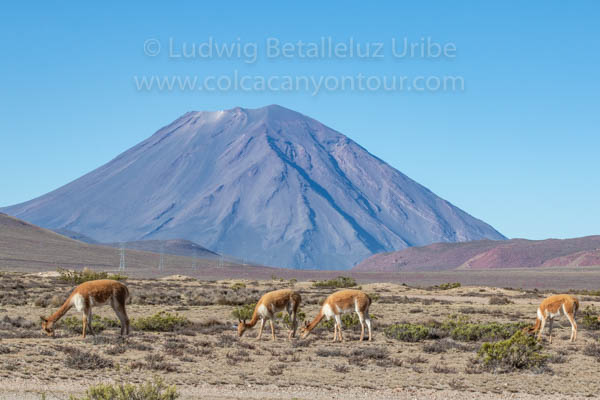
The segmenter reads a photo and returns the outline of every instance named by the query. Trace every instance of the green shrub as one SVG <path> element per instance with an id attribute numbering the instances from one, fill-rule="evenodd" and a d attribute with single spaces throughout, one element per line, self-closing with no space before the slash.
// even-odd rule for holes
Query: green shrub
<path id="1" fill-rule="evenodd" d="M 415 324 L 407 324 L 394 324 L 385 328 L 384 332 L 387 337 L 402 341 L 411 342 L 416 342 L 424 340 L 430 337 L 431 333 L 431 328 L 423 325 Z"/>
<path id="2" fill-rule="evenodd" d="M 302 322 L 306 319 L 306 315 L 304 312 L 300 311 L 298 311 L 296 315 L 297 323 Z M 291 330 L 291 321 L 289 315 L 290 314 L 285 313 L 283 316 L 283 321 Z"/>
<path id="3" fill-rule="evenodd" d="M 96 333 L 101 332 L 107 328 L 120 327 L 120 322 L 114 319 L 103 317 L 97 315 L 93 315 L 92 322 L 92 330 Z M 62 319 L 59 323 L 58 327 L 63 327 L 68 330 L 74 333 L 82 334 L 82 321 L 79 317 L 71 316 Z"/>
<path id="4" fill-rule="evenodd" d="M 191 322 L 185 317 L 178 314 L 173 314 L 162 311 L 151 316 L 134 319 L 131 324 L 136 330 L 160 332 L 171 332 L 188 326 Z"/>
<path id="5" fill-rule="evenodd" d="M 346 314 L 343 314 L 341 318 L 342 326 L 343 329 L 350 329 L 355 327 L 360 326 L 360 321 L 357 314 L 354 312 Z M 322 322 L 323 326 L 328 329 L 332 329 L 335 323 L 335 319 L 331 318 L 330 320 L 326 320 Z M 370 315 L 371 320 L 377 319 L 371 313 Z"/>
<path id="6" fill-rule="evenodd" d="M 573 294 L 588 296 L 600 296 L 600 290 L 591 290 L 581 289 L 583 290 L 568 289 L 570 290 L 566 293 Z"/>
<path id="7" fill-rule="evenodd" d="M 541 352 L 542 346 L 534 337 L 518 331 L 508 339 L 494 343 L 484 343 L 478 351 L 478 358 L 484 370 L 496 372 L 510 372 L 515 370 L 532 369 L 540 368 L 545 366 L 549 357 Z"/>
<path id="8" fill-rule="evenodd" d="M 588 305 L 582 312 L 583 317 L 581 321 L 581 325 L 586 329 L 591 330 L 600 330 L 600 321 L 598 321 L 598 310 L 593 306 Z"/>
<path id="9" fill-rule="evenodd" d="M 232 312 L 232 316 L 237 320 L 249 320 L 252 318 L 254 310 L 256 306 L 256 303 L 253 303 L 249 304 L 245 304 L 240 307 L 236 307 Z"/>
<path id="10" fill-rule="evenodd" d="M 447 290 L 461 287 L 461 283 L 457 282 L 452 282 L 454 283 L 445 283 L 438 285 L 434 286 L 434 288 L 441 290 Z"/>
<path id="11" fill-rule="evenodd" d="M 118 274 L 110 274 L 106 272 L 102 271 L 97 272 L 92 270 L 88 268 L 84 268 L 83 270 L 79 271 L 63 269 L 64 268 L 58 268 L 58 273 L 60 274 L 59 279 L 64 282 L 74 284 L 80 284 L 89 281 L 103 279 L 108 279 L 120 281 L 123 281 L 127 279 L 127 276 L 122 275 Z"/>
<path id="12" fill-rule="evenodd" d="M 444 331 L 453 339 L 459 341 L 465 341 L 496 340 L 507 339 L 513 336 L 518 331 L 529 325 L 525 323 L 498 323 L 494 322 L 488 323 L 474 323 L 470 322 L 469 318 L 463 315 L 451 315 L 439 328 Z"/>
<path id="13" fill-rule="evenodd" d="M 372 302 L 373 303 L 378 302 L 380 300 L 381 296 L 379 294 L 375 293 L 369 293 L 368 295 Z"/>
<path id="14" fill-rule="evenodd" d="M 452 315 L 447 320 L 442 323 L 432 322 L 425 324 L 413 324 L 409 323 L 395 324 L 390 326 L 385 329 L 385 333 L 388 337 L 404 341 L 413 342 L 450 336 L 453 340 L 462 341 L 500 340 L 509 338 L 516 332 L 528 325 L 525 323 L 472 323 L 467 316 L 461 315 Z"/>
<path id="15" fill-rule="evenodd" d="M 357 284 L 354 278 L 342 276 L 338 276 L 337 278 L 328 280 L 321 281 L 317 281 L 313 283 L 313 287 L 320 288 L 349 288 L 357 286 Z"/>
<path id="16" fill-rule="evenodd" d="M 154 377 L 153 379 L 137 386 L 130 384 L 125 384 L 121 383 L 112 385 L 108 384 L 100 384 L 89 387 L 84 397 L 78 398 L 71 396 L 69 400 L 176 400 L 179 396 L 175 385 L 168 387 L 160 377 Z"/>
<path id="17" fill-rule="evenodd" d="M 231 286 L 232 290 L 236 291 L 247 287 L 246 286 L 244 283 L 240 282 L 237 282 Z"/>

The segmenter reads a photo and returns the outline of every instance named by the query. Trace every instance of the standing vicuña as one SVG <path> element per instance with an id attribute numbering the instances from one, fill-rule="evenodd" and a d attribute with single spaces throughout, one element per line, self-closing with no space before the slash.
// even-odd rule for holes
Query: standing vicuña
<path id="1" fill-rule="evenodd" d="M 579 302 L 574 296 L 564 294 L 547 297 L 549 298 L 544 299 L 537 310 L 537 316 L 535 325 L 525 329 L 526 332 L 532 334 L 539 331 L 538 335 L 538 339 L 541 339 L 542 335 L 547 319 L 549 319 L 549 340 L 552 344 L 552 331 L 553 319 L 561 314 L 561 311 L 568 319 L 572 328 L 570 340 L 572 342 L 576 341 L 577 333 L 577 325 L 575 319 L 577 310 L 579 309 Z"/>
<path id="2" fill-rule="evenodd" d="M 96 280 L 83 283 L 76 287 L 65 302 L 54 314 L 47 318 L 41 316 L 42 322 L 42 329 L 51 337 L 54 333 L 54 329 L 53 325 L 74 306 L 80 312 L 82 312 L 82 337 L 86 338 L 86 327 L 93 336 L 92 325 L 92 307 L 100 306 L 110 303 L 121 323 L 121 337 L 125 334 L 129 334 L 130 329 L 129 324 L 129 319 L 126 312 L 125 304 L 129 296 L 128 288 L 123 284 L 117 281 L 111 280 Z"/>
<path id="3" fill-rule="evenodd" d="M 239 320 L 238 329 L 238 335 L 241 337 L 246 329 L 255 326 L 259 318 L 261 322 L 257 339 L 260 340 L 263 330 L 265 320 L 269 318 L 272 334 L 272 340 L 275 340 L 275 334 L 273 322 L 276 313 L 283 311 L 287 311 L 293 328 L 289 332 L 288 339 L 295 337 L 297 325 L 296 317 L 297 311 L 301 301 L 301 297 L 299 293 L 289 289 L 281 289 L 264 294 L 257 303 L 253 313 L 252 319 L 247 324 L 245 320 Z"/>
<path id="4" fill-rule="evenodd" d="M 370 297 L 362 291 L 358 290 L 347 289 L 336 292 L 330 295 L 323 304 L 319 313 L 309 325 L 307 322 L 302 330 L 302 338 L 305 338 L 318 324 L 325 317 L 329 320 L 333 317 L 335 318 L 333 342 L 337 340 L 339 331 L 339 340 L 343 342 L 341 322 L 341 315 L 347 313 L 356 312 L 358 316 L 361 327 L 360 341 L 364 340 L 365 322 L 368 328 L 369 340 L 372 341 L 371 322 L 369 312 L 371 301 Z"/>

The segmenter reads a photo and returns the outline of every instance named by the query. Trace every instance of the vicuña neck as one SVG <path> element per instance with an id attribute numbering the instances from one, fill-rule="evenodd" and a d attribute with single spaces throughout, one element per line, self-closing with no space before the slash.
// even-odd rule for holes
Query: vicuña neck
<path id="1" fill-rule="evenodd" d="M 59 309 L 53 314 L 48 318 L 48 321 L 56 322 L 66 314 L 72 306 L 72 301 L 71 303 L 72 294 Z"/>
<path id="2" fill-rule="evenodd" d="M 312 331 L 320 322 L 323 319 L 324 315 L 322 311 L 319 312 L 319 313 L 311 323 L 307 326 L 308 331 Z"/>

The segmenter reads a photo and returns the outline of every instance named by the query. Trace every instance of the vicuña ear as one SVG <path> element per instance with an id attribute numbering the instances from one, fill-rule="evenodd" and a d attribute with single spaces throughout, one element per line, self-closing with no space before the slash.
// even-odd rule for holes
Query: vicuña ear
<path id="1" fill-rule="evenodd" d="M 242 323 L 243 322 L 241 318 L 238 318 L 239 323 Z"/>
<path id="2" fill-rule="evenodd" d="M 46 318 L 42 316 L 40 316 L 40 318 L 43 322 L 47 322 L 47 318 Z"/>

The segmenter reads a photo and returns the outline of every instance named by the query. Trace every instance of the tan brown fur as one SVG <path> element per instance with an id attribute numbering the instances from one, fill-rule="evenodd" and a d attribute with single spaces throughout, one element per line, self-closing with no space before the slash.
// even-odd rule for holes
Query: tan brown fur
<path id="1" fill-rule="evenodd" d="M 573 296 L 566 294 L 557 295 L 551 296 L 543 300 L 538 308 L 536 321 L 534 325 L 524 329 L 525 332 L 531 334 L 538 332 L 538 339 L 541 340 L 543 331 L 547 320 L 549 319 L 549 340 L 552 344 L 552 327 L 554 318 L 562 312 L 567 318 L 571 324 L 572 330 L 570 340 L 572 342 L 576 341 L 577 333 L 577 325 L 575 320 L 576 314 L 579 308 L 579 300 Z"/>
<path id="2" fill-rule="evenodd" d="M 42 329 L 51 337 L 54 333 L 54 324 L 68 312 L 74 305 L 82 314 L 82 337 L 86 338 L 86 330 L 93 334 L 91 326 L 92 318 L 92 307 L 106 304 L 110 304 L 114 310 L 121 323 L 121 335 L 129 334 L 129 319 L 126 312 L 125 304 L 129 296 L 128 288 L 123 284 L 117 281 L 105 279 L 85 282 L 76 287 L 69 296 L 63 305 L 53 314 L 49 317 L 40 317 L 42 321 Z"/>
<path id="3" fill-rule="evenodd" d="M 268 319 L 271 326 L 272 340 L 275 340 L 275 334 L 273 320 L 275 314 L 281 311 L 287 311 L 293 328 L 288 331 L 288 340 L 295 337 L 297 326 L 296 316 L 301 300 L 300 294 L 290 289 L 281 289 L 264 294 L 257 303 L 253 313 L 252 319 L 248 322 L 240 320 L 238 324 L 238 336 L 241 337 L 246 329 L 254 327 L 260 318 L 261 323 L 257 339 L 260 340 L 262 335 L 265 320 Z"/>
<path id="4" fill-rule="evenodd" d="M 371 323 L 369 313 L 369 308 L 371 304 L 371 299 L 367 294 L 359 290 L 347 289 L 332 293 L 324 302 L 318 314 L 310 324 L 306 323 L 305 327 L 302 330 L 302 338 L 307 337 L 310 332 L 317 326 L 324 317 L 329 318 L 335 318 L 333 342 L 337 340 L 338 336 L 340 341 L 343 341 L 341 322 L 341 314 L 353 311 L 357 313 L 361 326 L 361 330 L 360 341 L 364 340 L 365 326 L 366 321 L 370 341 L 372 340 Z"/>

